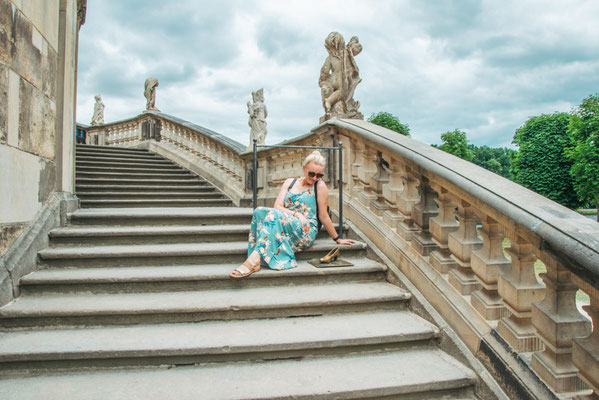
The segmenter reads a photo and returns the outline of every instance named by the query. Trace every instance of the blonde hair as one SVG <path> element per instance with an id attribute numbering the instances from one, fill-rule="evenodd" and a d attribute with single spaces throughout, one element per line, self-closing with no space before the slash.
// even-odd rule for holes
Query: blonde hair
<path id="1" fill-rule="evenodd" d="M 313 162 L 322 166 L 325 166 L 325 159 L 317 149 L 310 154 L 306 157 L 303 163 L 303 166 L 306 166 L 308 163 Z"/>

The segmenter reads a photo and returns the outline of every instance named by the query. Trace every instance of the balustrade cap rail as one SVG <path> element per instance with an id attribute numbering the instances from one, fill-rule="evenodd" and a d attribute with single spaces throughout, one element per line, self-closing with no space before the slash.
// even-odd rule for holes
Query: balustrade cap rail
<path id="1" fill-rule="evenodd" d="M 331 119 L 314 128 L 311 132 L 318 133 L 331 127 L 335 127 L 351 131 L 374 143 L 383 146 L 447 181 L 480 200 L 518 224 L 540 237 L 539 249 L 548 252 L 575 274 L 595 288 L 599 290 L 599 224 L 581 215 L 509 180 L 443 151 L 366 121 L 343 119 Z"/>
<path id="2" fill-rule="evenodd" d="M 149 111 L 140 114 L 134 117 L 129 118 L 98 125 L 89 126 L 89 129 L 99 129 L 132 122 L 145 116 L 152 115 L 174 123 L 209 137 L 221 143 L 236 153 L 239 154 L 245 151 L 246 147 L 240 143 L 234 140 L 216 132 L 198 125 L 171 115 L 160 112 Z"/>

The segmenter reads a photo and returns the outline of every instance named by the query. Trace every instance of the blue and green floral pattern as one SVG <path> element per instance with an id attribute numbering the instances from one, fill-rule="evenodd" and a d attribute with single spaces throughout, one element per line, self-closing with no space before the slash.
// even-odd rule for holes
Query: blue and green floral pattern
<path id="1" fill-rule="evenodd" d="M 254 210 L 249 237 L 248 256 L 256 249 L 271 269 L 280 270 L 294 268 L 297 264 L 294 253 L 310 246 L 316 237 L 317 233 L 316 202 L 313 187 L 299 193 L 288 192 L 284 201 L 284 207 L 293 211 L 304 215 L 310 224 L 310 229 L 306 234 L 302 228 L 300 219 L 277 209 L 265 207 L 259 207 Z"/>

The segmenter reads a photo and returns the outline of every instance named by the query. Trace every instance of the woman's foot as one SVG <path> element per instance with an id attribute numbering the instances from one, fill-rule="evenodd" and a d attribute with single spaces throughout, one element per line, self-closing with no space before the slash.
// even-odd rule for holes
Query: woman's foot
<path id="1" fill-rule="evenodd" d="M 260 269 L 260 263 L 255 264 L 251 264 L 247 259 L 246 261 L 230 274 L 230 277 L 235 278 L 241 278 L 246 277 L 250 275 L 255 272 L 258 272 Z"/>

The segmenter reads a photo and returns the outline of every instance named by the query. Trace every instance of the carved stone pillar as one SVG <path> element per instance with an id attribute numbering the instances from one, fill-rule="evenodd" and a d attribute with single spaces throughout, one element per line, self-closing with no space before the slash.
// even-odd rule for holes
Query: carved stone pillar
<path id="1" fill-rule="evenodd" d="M 401 165 L 397 159 L 389 158 L 390 161 L 388 171 L 388 176 L 389 182 L 383 188 L 383 197 L 385 202 L 389 208 L 383 214 L 383 222 L 388 226 L 394 229 L 396 228 L 398 223 L 403 219 L 397 207 L 397 200 L 403 189 L 402 184 L 402 171 L 400 167 Z"/>
<path id="2" fill-rule="evenodd" d="M 574 364 L 579 370 L 578 375 L 594 392 L 594 399 L 599 399 L 599 291 L 586 282 L 572 274 L 572 279 L 579 288 L 589 295 L 591 304 L 583 307 L 592 320 L 593 329 L 592 334 L 585 338 L 574 339 L 572 343 L 572 359 Z"/>
<path id="3" fill-rule="evenodd" d="M 433 242 L 437 245 L 437 249 L 430 254 L 429 260 L 435 269 L 441 273 L 447 273 L 451 268 L 455 268 L 457 264 L 451 256 L 448 244 L 448 235 L 452 232 L 456 231 L 459 227 L 458 222 L 455 217 L 456 204 L 449 195 L 448 191 L 439 185 L 432 184 L 432 187 L 439 195 L 434 199 L 438 206 L 438 214 L 429 220 L 429 228 Z"/>
<path id="4" fill-rule="evenodd" d="M 421 200 L 418 191 L 418 187 L 420 183 L 420 174 L 418 173 L 411 167 L 406 166 L 405 173 L 402 177 L 402 181 L 404 189 L 399 196 L 398 203 L 397 201 L 398 209 L 403 217 L 401 221 L 397 226 L 397 232 L 403 239 L 408 241 L 412 240 L 413 235 L 419 231 L 418 226 L 414 223 L 413 216 L 413 207 Z"/>
<path id="5" fill-rule="evenodd" d="M 390 208 L 389 204 L 384 200 L 383 191 L 384 187 L 389 183 L 388 162 L 381 156 L 383 155 L 379 153 L 378 157 L 377 170 L 376 174 L 371 178 L 371 187 L 373 187 L 376 195 L 376 199 L 370 202 L 370 208 L 377 216 L 382 217 L 383 213 Z"/>
<path id="6" fill-rule="evenodd" d="M 372 179 L 377 172 L 377 163 L 378 159 L 377 154 L 374 150 L 367 148 L 363 155 L 363 161 L 362 165 L 358 171 L 358 177 L 364 189 L 357 195 L 360 203 L 367 207 L 370 207 L 371 202 L 377 199 L 377 194 L 375 188 L 374 189 Z"/>
<path id="7" fill-rule="evenodd" d="M 352 140 L 352 150 L 351 176 L 352 182 L 350 192 L 353 197 L 357 197 L 363 190 L 363 186 L 360 180 L 359 173 L 362 166 L 363 162 L 365 147 L 364 143 L 362 141 Z"/>
<path id="8" fill-rule="evenodd" d="M 471 262 L 472 269 L 481 285 L 481 289 L 472 293 L 471 303 L 476 310 L 488 320 L 497 320 L 501 318 L 509 316 L 509 311 L 503 303 L 501 298 L 498 293 L 498 277 L 510 268 L 510 261 L 504 256 L 502 243 L 504 239 L 504 235 L 501 230 L 501 226 L 492 218 L 484 215 L 481 219 L 482 227 L 478 230 L 483 239 L 483 244 L 481 248 L 472 253 Z"/>
<path id="9" fill-rule="evenodd" d="M 449 282 L 463 295 L 467 295 L 479 289 L 480 285 L 471 268 L 471 258 L 472 252 L 480 248 L 482 243 L 476 233 L 476 226 L 479 220 L 470 204 L 464 200 L 456 199 L 456 203 L 458 207 L 457 216 L 459 223 L 459 229 L 448 234 L 448 245 L 451 252 L 451 256 L 457 264 L 457 268 L 453 269 L 449 272 Z"/>
<path id="10" fill-rule="evenodd" d="M 427 178 L 423 177 L 419 186 L 420 200 L 414 207 L 413 213 L 414 221 L 420 229 L 418 233 L 413 236 L 412 246 L 420 255 L 429 255 L 432 251 L 436 249 L 436 243 L 432 240 L 429 228 L 429 220 L 434 216 L 438 214 L 438 210 L 434 200 L 436 199 L 437 194 L 431 187 Z"/>
<path id="11" fill-rule="evenodd" d="M 511 346 L 519 352 L 537 351 L 542 349 L 542 343 L 536 335 L 536 331 L 531 322 L 533 301 L 540 301 L 544 295 L 544 285 L 537 281 L 534 271 L 534 264 L 536 257 L 532 251 L 532 245 L 522 238 L 515 235 L 510 237 L 511 247 L 506 250 L 511 258 L 511 268 L 498 277 L 498 292 L 511 315 L 500 320 L 497 327 L 498 332 Z"/>
<path id="12" fill-rule="evenodd" d="M 546 286 L 544 300 L 532 305 L 532 322 L 545 346 L 544 351 L 535 352 L 532 357 L 531 365 L 533 370 L 557 393 L 573 393 L 585 390 L 586 386 L 577 375 L 578 370 L 572 361 L 572 339 L 586 337 L 591 333 L 590 323 L 585 317 L 581 315 L 576 306 L 576 295 L 577 287 L 570 278 L 572 273 L 562 265 L 551 258 L 547 257 L 544 261 L 548 272 L 540 274 Z"/>

